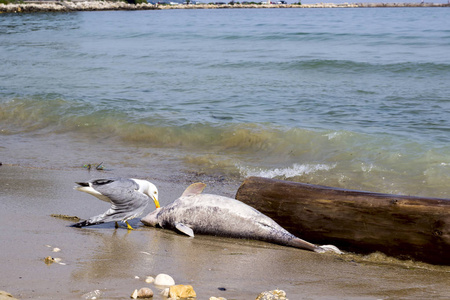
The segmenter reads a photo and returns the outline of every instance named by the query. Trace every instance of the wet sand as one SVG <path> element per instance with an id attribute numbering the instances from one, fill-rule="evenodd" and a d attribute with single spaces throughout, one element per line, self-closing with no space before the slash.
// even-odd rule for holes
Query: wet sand
<path id="1" fill-rule="evenodd" d="M 50 216 L 55 213 L 87 218 L 107 210 L 107 204 L 92 197 L 73 190 L 74 182 L 91 178 L 117 175 L 126 176 L 136 176 L 129 170 L 103 172 L 72 168 L 67 170 L 41 169 L 4 165 L 0 167 L 0 221 L 1 225 L 0 242 L 0 289 L 7 291 L 19 299 L 80 299 L 83 294 L 97 289 L 103 292 L 102 299 L 128 299 L 134 289 L 149 286 L 156 292 L 154 299 L 163 299 L 152 285 L 144 282 L 145 277 L 165 273 L 171 275 L 178 284 L 191 284 L 197 293 L 199 299 L 207 299 L 211 296 L 224 297 L 228 299 L 255 299 L 260 292 L 277 288 L 285 290 L 289 299 L 448 299 L 450 295 L 450 267 L 434 266 L 417 263 L 405 263 L 374 255 L 369 259 L 355 255 L 325 255 L 261 242 L 203 236 L 189 238 L 166 230 L 143 227 L 137 219 L 130 223 L 139 227 L 139 231 L 128 231 L 123 228 L 115 229 L 113 224 L 106 224 L 80 229 L 67 227 L 73 222 Z M 168 176 L 152 181 L 159 187 L 161 204 L 165 205 L 180 195 L 192 178 L 182 178 L 177 180 Z M 205 192 L 233 196 L 239 183 L 210 182 Z M 59 257 L 65 265 L 54 263 L 46 266 L 43 259 L 48 256 Z M 54 247 L 60 248 L 61 252 L 51 252 Z M 148 206 L 146 213 L 154 209 Z"/>

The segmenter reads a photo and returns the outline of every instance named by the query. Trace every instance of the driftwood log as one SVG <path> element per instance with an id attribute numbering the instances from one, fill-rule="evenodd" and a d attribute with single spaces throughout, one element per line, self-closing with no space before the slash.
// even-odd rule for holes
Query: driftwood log
<path id="1" fill-rule="evenodd" d="M 450 265 L 450 199 L 442 199 L 394 195 L 350 190 L 256 177 L 251 177 L 246 179 L 237 191 L 236 198 L 260 211 L 273 219 L 283 227 L 298 237 L 317 244 L 332 244 L 344 250 L 363 254 L 378 251 L 402 259 L 412 259 L 434 264 Z"/>

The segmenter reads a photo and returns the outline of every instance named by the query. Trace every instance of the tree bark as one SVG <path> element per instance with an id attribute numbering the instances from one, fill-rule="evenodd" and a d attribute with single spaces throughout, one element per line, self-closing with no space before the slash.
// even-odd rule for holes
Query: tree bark
<path id="1" fill-rule="evenodd" d="M 332 244 L 344 250 L 363 254 L 378 251 L 402 259 L 412 259 L 434 264 L 450 265 L 450 199 L 428 198 L 385 194 L 343 189 L 263 178 L 257 177 L 251 177 L 246 179 L 237 191 L 236 199 L 248 204 L 270 217 L 291 233 L 305 240 L 318 244 Z"/>

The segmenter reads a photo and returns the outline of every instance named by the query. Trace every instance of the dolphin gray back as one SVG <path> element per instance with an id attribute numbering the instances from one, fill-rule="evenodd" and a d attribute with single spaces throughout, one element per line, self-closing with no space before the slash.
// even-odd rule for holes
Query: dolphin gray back
<path id="1" fill-rule="evenodd" d="M 177 224 L 181 223 L 191 228 L 194 233 L 239 238 L 256 239 L 286 245 L 296 237 L 288 232 L 271 219 L 253 208 L 237 200 L 223 196 L 208 194 L 200 194 L 191 196 L 179 198 L 169 205 L 162 208 L 156 216 L 160 227 L 175 230 Z"/>

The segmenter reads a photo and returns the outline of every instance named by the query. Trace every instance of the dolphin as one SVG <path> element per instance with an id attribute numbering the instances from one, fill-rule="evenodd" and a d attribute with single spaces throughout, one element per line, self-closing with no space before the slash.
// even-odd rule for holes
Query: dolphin
<path id="1" fill-rule="evenodd" d="M 199 182 L 190 185 L 178 199 L 166 206 L 158 208 L 140 220 L 144 225 L 169 229 L 183 233 L 194 238 L 194 233 L 227 237 L 259 240 L 282 245 L 309 250 L 321 253 L 328 251 L 343 254 L 337 247 L 330 245 L 318 246 L 301 239 L 290 233 L 279 225 L 273 220 L 250 206 L 242 202 L 232 198 L 211 194 L 201 194 L 207 184 Z"/>

